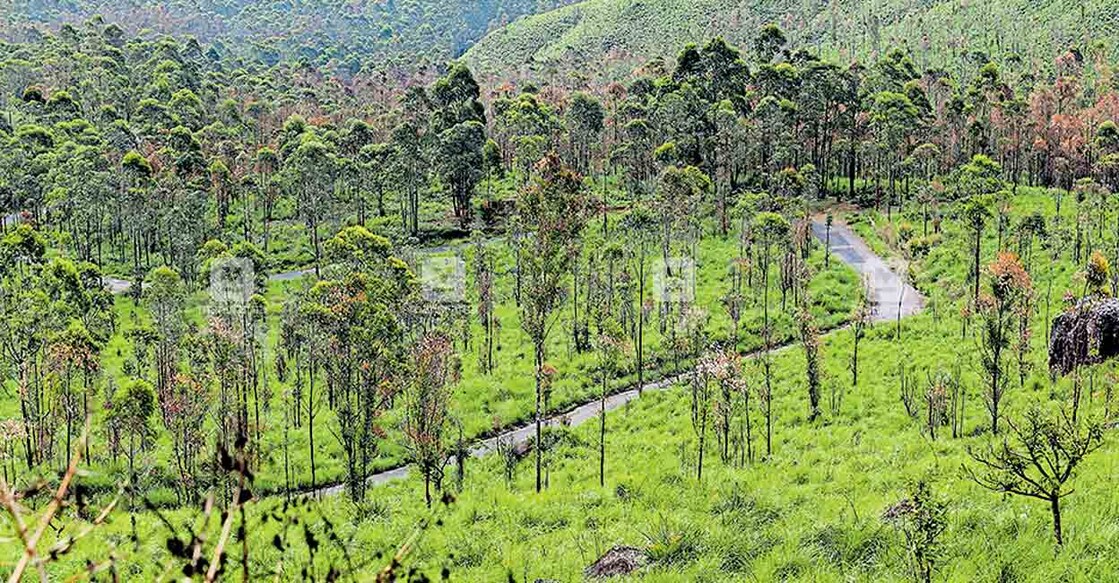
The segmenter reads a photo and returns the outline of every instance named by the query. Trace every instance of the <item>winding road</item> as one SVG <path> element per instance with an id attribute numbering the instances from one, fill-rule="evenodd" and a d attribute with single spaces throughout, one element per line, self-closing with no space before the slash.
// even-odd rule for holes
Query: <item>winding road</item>
<path id="1" fill-rule="evenodd" d="M 863 279 L 875 306 L 874 321 L 891 321 L 918 313 L 924 306 L 924 300 L 920 293 L 901 277 L 859 237 L 847 225 L 837 222 L 828 227 L 822 220 L 814 219 L 811 226 L 814 236 L 828 245 L 833 255 L 853 268 Z M 534 435 L 535 427 L 531 422 L 477 442 L 469 449 L 471 457 L 480 457 L 497 451 L 499 443 L 522 445 L 530 442 Z M 638 398 L 646 391 L 653 392 L 667 389 L 685 379 L 685 375 L 677 375 L 646 384 L 640 391 L 635 387 L 610 395 L 605 402 L 605 410 L 613 411 Z M 545 421 L 547 426 L 562 425 L 576 426 L 598 417 L 602 406 L 597 399 L 552 416 Z M 369 485 L 378 485 L 408 477 L 409 466 L 402 466 L 371 475 Z M 293 280 L 313 272 L 313 268 L 281 272 L 270 275 L 268 280 L 279 281 Z M 124 293 L 132 286 L 130 281 L 117 278 L 104 277 L 105 286 L 113 293 Z M 333 484 L 305 493 L 314 496 L 336 495 L 344 492 L 344 484 Z M 449 251 L 452 245 L 424 249 L 429 253 L 439 253 Z M 19 220 L 18 214 L 1 217 L 5 226 Z M 786 349 L 796 344 L 786 344 L 776 350 Z"/>
<path id="2" fill-rule="evenodd" d="M 875 254 L 847 225 L 836 222 L 831 225 L 829 238 L 828 228 L 823 221 L 813 220 L 812 233 L 822 242 L 827 242 L 832 254 L 853 268 L 863 279 L 875 306 L 873 319 L 880 322 L 891 321 L 918 313 L 925 304 L 920 293 L 889 267 L 883 259 Z M 469 450 L 472 457 L 479 457 L 495 452 L 500 443 L 522 445 L 531 441 L 534 436 L 535 425 L 531 422 L 478 442 Z M 605 405 L 607 411 L 615 410 L 640 397 L 643 392 L 654 392 L 668 389 L 686 378 L 686 373 L 646 384 L 640 392 L 636 387 L 616 393 L 607 398 Z M 565 425 L 576 426 L 596 418 L 603 407 L 597 399 L 551 416 L 545 422 L 546 426 Z M 409 466 L 402 466 L 372 475 L 368 481 L 370 485 L 378 485 L 405 478 L 409 475 Z M 314 496 L 329 496 L 344 493 L 345 485 L 335 484 L 306 492 Z M 777 350 L 785 350 L 796 344 L 781 345 Z"/>

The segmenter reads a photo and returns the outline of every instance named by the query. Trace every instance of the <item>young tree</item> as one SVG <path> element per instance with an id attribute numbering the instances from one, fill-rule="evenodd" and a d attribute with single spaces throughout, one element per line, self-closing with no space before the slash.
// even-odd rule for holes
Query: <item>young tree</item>
<path id="1" fill-rule="evenodd" d="M 815 324 L 814 319 L 806 305 L 800 312 L 798 318 L 801 339 L 805 354 L 806 364 L 805 372 L 809 401 L 809 421 L 814 421 L 820 416 L 820 393 L 821 381 L 820 344 L 819 330 Z"/>
<path id="2" fill-rule="evenodd" d="M 759 357 L 762 363 L 765 381 L 759 393 L 760 401 L 763 407 L 766 421 L 766 457 L 772 455 L 772 381 L 773 377 L 771 352 L 773 343 L 773 335 L 769 309 L 769 276 L 773 259 L 774 248 L 786 241 L 790 228 L 789 222 L 781 215 L 771 212 L 762 212 L 755 216 L 751 229 L 759 244 L 761 281 L 763 289 L 763 349 Z"/>
<path id="3" fill-rule="evenodd" d="M 147 276 L 147 283 L 143 291 L 145 303 L 151 314 L 156 341 L 154 353 L 155 389 L 166 424 L 168 420 L 168 408 L 172 398 L 173 380 L 179 364 L 179 343 L 186 330 L 185 312 L 186 292 L 179 273 L 169 267 L 164 266 L 153 269 Z"/>
<path id="4" fill-rule="evenodd" d="M 990 216 L 989 203 L 987 197 L 978 196 L 968 199 L 963 208 L 963 217 L 972 233 L 971 248 L 972 260 L 973 302 L 979 302 L 981 276 L 980 278 L 981 264 L 982 238 L 985 223 Z"/>
<path id="5" fill-rule="evenodd" d="M 638 205 L 622 219 L 621 230 L 629 243 L 626 247 L 636 284 L 636 299 L 637 309 L 633 335 L 635 351 L 638 392 L 643 391 L 645 362 L 644 335 L 646 320 L 646 291 L 648 278 L 649 252 L 655 240 L 657 228 L 656 217 L 644 206 Z"/>
<path id="6" fill-rule="evenodd" d="M 1049 503 L 1052 515 L 1054 537 L 1059 548 L 1064 542 L 1062 529 L 1060 500 L 1073 492 L 1065 487 L 1075 476 L 1075 471 L 1088 455 L 1104 445 L 1103 428 L 1095 423 L 1082 428 L 1062 411 L 1059 415 L 1048 415 L 1035 406 L 1028 410 L 1019 424 L 1007 420 L 1014 440 L 1003 438 L 1002 443 L 979 451 L 968 450 L 977 465 L 965 467 L 973 481 L 989 490 L 1043 500 Z"/>
<path id="7" fill-rule="evenodd" d="M 521 256 L 521 276 L 524 288 L 521 305 L 521 325 L 533 345 L 536 394 L 535 400 L 536 452 L 536 491 L 542 490 L 542 429 L 546 406 L 544 393 L 545 383 L 546 342 L 565 294 L 567 276 L 579 250 L 579 238 L 586 221 L 587 204 L 580 177 L 564 165 L 555 153 L 546 156 L 535 165 L 532 182 L 520 192 L 517 202 L 517 211 L 526 234 L 518 240 Z"/>
<path id="8" fill-rule="evenodd" d="M 943 544 L 941 538 L 947 526 L 947 505 L 933 494 L 927 482 L 919 481 L 912 487 L 909 497 L 890 507 L 883 515 L 884 520 L 895 525 L 903 534 L 915 579 L 921 583 L 931 583 L 936 565 L 943 555 Z"/>
<path id="9" fill-rule="evenodd" d="M 851 317 L 853 348 L 849 367 L 852 373 L 852 388 L 857 390 L 858 384 L 859 358 L 859 348 L 861 341 L 865 338 L 867 330 L 872 326 L 875 309 L 869 279 L 860 286 L 857 304 Z"/>
<path id="10" fill-rule="evenodd" d="M 731 444 L 735 439 L 736 421 L 739 415 L 745 415 L 746 431 L 749 432 L 748 409 L 748 396 L 745 380 L 742 374 L 742 363 L 740 354 L 732 348 L 712 350 L 700 361 L 704 371 L 716 384 L 718 390 L 713 396 L 714 428 L 719 442 L 721 462 L 728 465 L 732 459 Z M 738 444 L 749 449 L 748 443 Z"/>
<path id="11" fill-rule="evenodd" d="M 120 387 L 113 396 L 109 416 L 109 424 L 113 431 L 127 442 L 127 452 L 130 479 L 135 481 L 135 457 L 148 447 L 152 434 L 151 419 L 155 412 L 156 404 L 155 394 L 151 385 L 140 379 L 132 379 Z"/>
<path id="12" fill-rule="evenodd" d="M 412 350 L 409 379 L 404 391 L 404 416 L 403 431 L 412 460 L 419 466 L 425 485 L 425 502 L 430 509 L 432 501 L 432 487 L 441 492 L 445 466 L 449 457 L 449 408 L 453 385 L 460 374 L 459 363 L 450 338 L 440 334 L 429 334 L 421 339 Z"/>
<path id="13" fill-rule="evenodd" d="M 698 440 L 697 449 L 697 480 L 702 480 L 702 474 L 707 433 L 711 414 L 713 391 L 712 384 L 725 366 L 720 360 L 719 354 L 713 351 L 705 354 L 699 359 L 691 379 L 691 423 Z"/>
<path id="14" fill-rule="evenodd" d="M 95 376 L 101 369 L 100 356 L 102 346 L 79 321 L 75 320 L 63 331 L 54 335 L 47 350 L 48 356 L 48 364 L 58 377 L 57 382 L 60 409 L 65 421 L 65 430 L 66 466 L 70 464 L 72 445 L 71 441 L 78 422 L 87 418 L 90 414 L 89 400 L 94 388 L 93 384 Z M 85 454 L 88 460 L 88 449 Z"/>
<path id="15" fill-rule="evenodd" d="M 479 362 L 481 371 L 485 374 L 493 373 L 496 337 L 499 324 L 496 314 L 496 287 L 495 283 L 496 273 L 495 260 L 481 232 L 476 230 L 472 237 L 472 245 L 474 250 L 473 263 L 473 281 L 476 295 L 478 316 L 483 330 L 483 343 Z"/>
<path id="16" fill-rule="evenodd" d="M 28 471 L 39 461 L 53 432 L 44 424 L 50 419 L 43 409 L 43 399 L 37 364 L 48 339 L 51 326 L 50 318 L 58 313 L 50 308 L 50 300 L 39 284 L 38 273 L 45 259 L 46 241 L 43 235 L 24 222 L 5 235 L 0 242 L 0 346 L 3 350 L 3 360 L 14 374 L 12 379 L 18 388 L 20 413 L 23 421 L 24 454 Z"/>
<path id="17" fill-rule="evenodd" d="M 991 293 L 979 296 L 978 310 L 983 322 L 983 328 L 980 337 L 981 363 L 988 380 L 986 402 L 991 418 L 991 432 L 997 434 L 1001 402 L 1008 384 L 1009 374 L 1006 357 L 1017 329 L 1017 319 L 1028 306 L 1027 300 L 1032 288 L 1031 280 L 1015 254 L 1003 251 L 988 268 L 990 279 Z"/>
<path id="18" fill-rule="evenodd" d="M 600 486 L 605 486 L 606 428 L 606 404 L 609 393 L 609 383 L 616 374 L 625 354 L 628 350 L 625 334 L 621 327 L 613 318 L 607 317 L 605 321 L 601 323 L 600 330 L 595 343 L 599 362 L 600 390 L 599 473 Z"/>

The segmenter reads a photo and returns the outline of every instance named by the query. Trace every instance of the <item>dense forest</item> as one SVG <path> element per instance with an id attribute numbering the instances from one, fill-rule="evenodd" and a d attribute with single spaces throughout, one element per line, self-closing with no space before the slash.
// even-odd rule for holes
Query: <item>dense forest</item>
<path id="1" fill-rule="evenodd" d="M 812 4 L 781 19 L 760 8 L 739 19 L 694 3 L 621 2 L 395 2 L 16 3 L 6 10 L 0 53 L 0 494 L 0 574 L 29 579 L 368 580 L 569 580 L 631 574 L 651 580 L 1001 580 L 1104 579 L 1118 571 L 1113 447 L 1119 247 L 1119 94 L 1106 32 L 1072 31 L 1073 7 L 1037 6 L 1031 20 L 1054 14 L 1046 42 L 1029 45 L 1012 18 L 988 40 L 996 15 L 1026 13 L 1012 1 L 977 8 L 992 18 L 907 42 L 913 21 L 946 14 L 950 3 L 888 11 Z M 851 29 L 870 13 L 882 20 L 872 47 Z M 645 40 L 599 40 L 601 27 Z"/>
<path id="2" fill-rule="evenodd" d="M 412 71 L 418 65 L 437 66 L 461 53 L 488 32 L 520 17 L 564 5 L 565 0 L 484 0 L 445 2 L 428 0 L 292 1 L 206 0 L 198 2 L 179 2 L 82 0 L 59 2 L 35 0 L 14 0 L 5 7 L 7 23 L 0 26 L 0 33 L 10 39 L 31 40 L 41 31 L 55 28 L 62 23 L 78 25 L 95 16 L 124 27 L 131 33 L 153 33 L 195 36 L 222 55 L 246 57 L 272 66 L 283 61 L 308 63 L 318 70 L 349 76 L 363 72 Z"/>

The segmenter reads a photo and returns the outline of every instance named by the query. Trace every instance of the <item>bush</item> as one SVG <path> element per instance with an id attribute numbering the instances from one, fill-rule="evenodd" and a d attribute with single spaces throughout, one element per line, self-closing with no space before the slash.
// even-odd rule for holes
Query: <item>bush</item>
<path id="1" fill-rule="evenodd" d="M 909 240 L 907 244 L 907 251 L 910 257 L 915 258 L 920 258 L 925 256 L 930 252 L 932 248 L 940 244 L 942 236 L 934 233 L 925 237 L 917 237 Z"/>
<path id="2" fill-rule="evenodd" d="M 903 222 L 898 225 L 897 231 L 899 239 L 902 243 L 908 242 L 912 238 L 914 231 L 913 225 L 908 222 Z"/>

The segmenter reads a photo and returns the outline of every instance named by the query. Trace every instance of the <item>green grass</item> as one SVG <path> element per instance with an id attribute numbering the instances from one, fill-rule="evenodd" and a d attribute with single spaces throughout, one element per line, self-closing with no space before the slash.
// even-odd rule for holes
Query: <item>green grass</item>
<path id="1" fill-rule="evenodd" d="M 534 494 L 531 461 L 520 464 L 511 487 L 506 486 L 497 455 L 468 463 L 466 487 L 449 508 L 435 511 L 442 523 L 425 531 L 406 562 L 435 577 L 446 566 L 457 581 L 580 579 L 582 570 L 611 546 L 622 544 L 648 549 L 657 560 L 643 573 L 649 581 L 909 580 L 902 535 L 881 518 L 884 510 L 904 497 L 914 479 L 929 480 L 936 495 L 949 505 L 937 580 L 1105 581 L 1119 570 L 1119 506 L 1113 485 L 1119 474 L 1119 453 L 1109 432 L 1107 445 L 1084 463 L 1063 506 L 1066 546 L 1055 554 L 1048 507 L 1042 502 L 990 493 L 966 478 L 967 449 L 990 443 L 989 418 L 981 401 L 982 382 L 974 336 L 962 336 L 955 290 L 967 287 L 967 234 L 950 218 L 943 222 L 943 241 L 925 257 L 914 260 L 918 285 L 932 300 L 929 311 L 905 320 L 900 340 L 891 324 L 876 325 L 860 347 L 860 386 L 850 387 L 851 331 L 828 333 L 822 346 L 825 404 L 833 389 L 844 393 L 839 409 L 826 408 L 822 421 L 809 422 L 802 349 L 783 350 L 775 356 L 774 455 L 744 467 L 723 464 L 710 448 L 702 483 L 695 479 L 696 439 L 691 426 L 689 393 L 684 386 L 649 394 L 608 415 L 607 486 L 597 485 L 597 423 L 572 428 L 552 457 L 549 490 Z M 353 556 L 372 557 L 366 571 L 378 565 L 432 512 L 423 507 L 421 482 L 416 476 L 374 490 L 361 511 L 341 497 L 322 501 L 315 511 L 300 511 L 315 533 L 323 533 L 329 520 Z M 899 370 L 904 365 L 923 391 L 926 373 L 959 370 L 967 393 L 964 436 L 954 439 L 943 428 L 935 441 L 905 411 L 899 398 Z M 1014 382 L 1005 399 L 1012 418 L 1033 403 L 1068 398 L 1069 380 L 1051 382 L 1044 367 L 1043 315 L 1036 314 L 1031 370 L 1022 386 Z M 150 577 L 167 558 L 159 539 L 167 531 L 148 514 L 139 514 L 140 526 L 150 532 L 127 565 L 136 578 Z M 901 222 L 919 223 L 919 215 L 907 212 L 888 223 L 884 217 L 845 217 L 877 247 L 889 249 L 888 238 Z M 1076 288 L 1075 266 L 1066 247 L 1057 262 L 1036 262 L 1034 281 L 1054 280 L 1053 295 Z M 1119 369 L 1113 362 L 1086 370 L 1095 390 L 1084 410 L 1098 419 L 1109 405 L 1105 393 Z M 104 542 L 125 541 L 128 523 L 121 514 L 106 531 L 65 559 L 73 572 L 84 558 L 104 553 Z M 263 576 L 282 556 L 268 544 L 278 527 L 270 523 L 251 530 L 255 569 Z M 1053 196 L 1043 191 L 1027 190 L 1012 202 L 1015 219 L 1038 209 L 1053 216 Z M 290 566 L 306 555 L 306 548 L 294 543 L 282 555 Z M 997 234 L 991 227 L 984 241 L 985 262 L 996 252 Z M 748 365 L 746 379 L 754 389 L 763 381 L 756 363 Z M 250 507 L 257 516 L 280 504 L 273 499 Z M 755 447 L 761 447 L 761 415 L 754 409 Z M 172 513 L 175 522 L 195 514 L 181 509 Z M 1067 220 L 1075 211 L 1068 199 L 1061 211 Z M 1103 250 L 1113 248 L 1110 234 L 1098 243 Z"/>
<path id="2" fill-rule="evenodd" d="M 491 243 L 497 258 L 497 316 L 501 324 L 492 374 L 480 372 L 478 351 L 484 335 L 471 307 L 471 346 L 456 342 L 463 359 L 462 380 L 456 387 L 452 412 L 462 422 L 465 438 L 471 439 L 491 433 L 495 426 L 507 427 L 531 420 L 535 394 L 531 345 L 519 325 L 520 309 L 514 305 L 513 252 L 504 238 Z M 314 484 L 311 479 L 310 438 L 306 421 L 300 429 L 285 423 L 285 395 L 291 391 L 290 383 L 278 382 L 273 366 L 279 341 L 280 314 L 284 300 L 303 284 L 298 281 L 268 281 L 266 292 L 267 333 L 264 360 L 268 396 L 261 408 L 260 465 L 255 469 L 258 492 L 276 492 L 285 489 L 284 450 L 285 440 L 292 474 L 290 488 L 300 489 L 340 482 L 344 477 L 344 461 L 333 414 L 323 403 L 313 426 L 316 463 Z M 597 356 L 592 352 L 576 352 L 571 335 L 571 307 L 568 301 L 549 339 L 547 353 L 558 372 L 552 384 L 551 410 L 560 411 L 595 398 L 598 393 Z M 709 234 L 699 244 L 696 303 L 708 312 L 711 339 L 728 341 L 732 324 L 721 304 L 723 295 L 729 290 L 728 267 L 738 250 L 734 235 L 725 239 Z M 810 287 L 814 313 L 821 328 L 831 328 L 843 323 L 853 308 L 858 279 L 850 269 L 838 261 L 823 269 L 823 251 L 817 248 L 810 261 L 816 273 Z M 116 298 L 119 327 L 103 353 L 103 373 L 94 402 L 96 411 L 110 392 L 107 387 L 121 384 L 125 361 L 135 360 L 127 333 L 150 319 L 145 308 L 126 296 Z M 176 475 L 170 438 L 156 420 L 156 441 L 139 459 L 143 485 L 155 502 L 173 505 Z M 113 491 L 125 470 L 126 458 L 110 459 L 105 450 L 105 414 L 98 411 L 93 421 L 91 474 L 86 483 L 103 492 Z M 384 470 L 406 462 L 399 412 L 391 409 L 380 421 L 388 436 L 378 444 L 379 453 L 373 467 Z M 645 330 L 647 382 L 674 371 L 666 340 L 657 330 L 658 317 L 654 311 Z M 761 328 L 760 293 L 755 295 L 742 320 L 740 349 L 749 351 L 761 345 L 757 337 L 748 333 Z M 191 296 L 187 316 L 195 325 L 205 326 L 206 292 L 200 291 Z M 796 335 L 792 317 L 782 313 L 775 316 L 775 339 L 782 342 Z M 617 390 L 634 384 L 638 377 L 631 356 L 612 383 Z M 13 397 L 3 399 L 2 415 L 18 418 L 18 401 Z M 587 248 L 599 245 L 598 223 L 589 226 Z M 775 312 L 781 296 L 776 283 L 771 283 L 770 302 Z M 61 457 L 49 466 L 35 472 L 49 474 L 63 466 Z M 460 253 L 469 261 L 473 252 L 460 246 L 444 254 Z M 208 432 L 217 430 L 211 419 L 205 420 Z M 652 296 L 653 277 L 650 273 L 647 295 Z"/>
<path id="3" fill-rule="evenodd" d="M 724 466 L 715 458 L 707 463 L 703 484 L 693 478 L 695 451 L 686 389 L 651 394 L 609 416 L 607 488 L 597 486 L 595 423 L 575 429 L 555 456 L 549 491 L 533 494 L 531 464 L 522 464 L 512 489 L 506 487 L 494 456 L 468 466 L 468 485 L 449 510 L 441 511 L 443 525 L 426 533 L 407 562 L 433 575 L 447 565 L 457 581 L 503 581 L 508 571 L 520 581 L 538 578 L 578 579 L 582 569 L 614 544 L 664 548 L 663 559 L 648 570 L 646 580 L 907 580 L 901 536 L 879 518 L 885 509 L 905 496 L 910 480 L 926 478 L 950 507 L 940 580 L 994 580 L 1011 575 L 1012 580 L 1098 580 L 1119 569 L 1117 515 L 1111 484 L 1119 472 L 1119 460 L 1111 446 L 1087 463 L 1065 508 L 1067 546 L 1058 556 L 1053 553 L 1047 507 L 1040 503 L 985 492 L 964 477 L 965 447 L 985 443 L 986 435 L 930 441 L 898 403 L 895 373 L 899 350 L 889 325 L 874 330 L 863 346 L 868 373 L 858 390 L 849 390 L 838 413 L 828 413 L 823 423 L 808 423 L 803 385 L 803 356 L 799 350 L 784 351 L 776 358 L 778 415 L 773 459 L 743 468 Z M 324 501 L 317 512 L 303 515 L 319 534 L 329 519 L 355 556 L 369 557 L 392 550 L 430 513 L 423 508 L 420 482 L 416 477 L 372 491 L 373 512 L 361 517 L 343 497 Z M 958 356 L 953 327 L 924 315 L 906 321 L 904 351 L 916 367 L 950 366 Z M 168 555 L 159 545 L 166 530 L 141 514 L 141 528 L 148 533 L 127 572 L 149 578 Z M 829 380 L 845 385 L 850 333 L 829 335 L 824 350 Z M 281 558 L 267 544 L 277 527 L 262 526 L 253 531 L 254 560 L 263 573 Z M 125 541 L 129 523 L 119 515 L 101 541 Z M 1044 395 L 1044 387 L 1032 387 L 1012 393 L 1016 408 Z M 985 423 L 974 393 L 966 421 L 970 429 Z M 76 566 L 80 557 L 95 556 L 102 545 L 90 542 L 67 560 Z M 291 564 L 307 554 L 297 544 L 286 555 Z M 185 520 L 191 512 L 171 512 L 173 520 Z M 262 502 L 254 512 L 277 506 L 278 502 Z"/>

